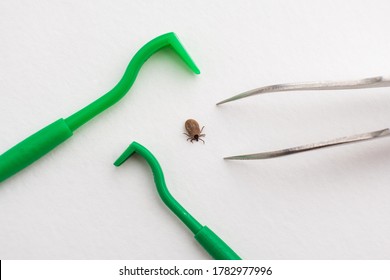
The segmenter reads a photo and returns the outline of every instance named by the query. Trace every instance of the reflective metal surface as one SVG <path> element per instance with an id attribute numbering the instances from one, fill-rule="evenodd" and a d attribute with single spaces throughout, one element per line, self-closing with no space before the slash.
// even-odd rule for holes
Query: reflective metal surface
<path id="1" fill-rule="evenodd" d="M 290 148 L 279 150 L 274 151 L 243 155 L 227 157 L 223 159 L 232 160 L 248 160 L 267 159 L 271 158 L 284 156 L 293 154 L 303 152 L 334 146 L 338 145 L 351 143 L 363 141 L 370 140 L 390 135 L 389 127 L 385 129 L 371 132 L 344 137 L 322 142 L 309 144 Z"/>
<path id="2" fill-rule="evenodd" d="M 383 76 L 377 76 L 379 77 L 374 77 L 355 80 L 333 81 L 311 82 L 293 83 L 279 84 L 262 87 L 247 91 L 224 100 L 216 104 L 218 105 L 251 96 L 268 93 L 274 92 L 295 91 L 320 90 L 334 90 L 357 89 L 365 88 L 386 87 L 390 87 L 390 76 L 385 77 Z"/>

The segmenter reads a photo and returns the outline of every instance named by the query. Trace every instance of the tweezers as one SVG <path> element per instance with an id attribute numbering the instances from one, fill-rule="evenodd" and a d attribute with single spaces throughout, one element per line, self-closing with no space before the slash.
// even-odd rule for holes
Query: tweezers
<path id="1" fill-rule="evenodd" d="M 318 82 L 308 82 L 292 83 L 278 84 L 262 87 L 247 91 L 217 103 L 217 105 L 256 95 L 274 92 L 295 91 L 324 90 L 335 90 L 358 89 L 369 88 L 386 87 L 390 87 L 390 76 L 379 76 L 375 77 L 354 80 L 324 81 Z M 223 159 L 234 160 L 247 160 L 266 159 L 289 155 L 338 145 L 351 143 L 375 139 L 381 137 L 390 135 L 389 127 L 381 130 L 349 136 L 339 138 L 331 140 L 315 143 L 284 149 L 266 152 L 227 157 Z"/>

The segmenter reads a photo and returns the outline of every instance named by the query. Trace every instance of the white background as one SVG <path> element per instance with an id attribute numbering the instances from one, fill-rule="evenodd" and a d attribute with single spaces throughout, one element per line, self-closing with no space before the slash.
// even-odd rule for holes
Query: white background
<path id="1" fill-rule="evenodd" d="M 116 105 L 78 130 L 70 140 L 36 163 L 0 185 L 0 259 L 210 259 L 184 226 L 163 204 L 157 194 L 150 169 L 141 157 L 134 157 L 117 169 L 112 164 L 132 141 L 137 141 L 152 151 L 163 167 L 168 187 L 177 200 L 202 223 L 213 229 L 242 257 L 248 259 L 381 259 L 390 257 L 390 171 L 390 141 L 383 139 L 264 161 L 230 162 L 222 160 L 224 156 L 272 150 L 385 128 L 389 126 L 390 88 L 347 91 L 279 93 L 253 97 L 217 107 L 216 102 L 246 90 L 275 83 L 306 81 L 351 79 L 390 74 L 390 3 L 386 1 L 97 1 L 21 1 L 1 0 L 0 8 L 0 152 L 4 151 L 42 127 L 62 117 L 67 117 L 111 89 L 120 79 L 129 61 L 139 48 L 158 35 L 172 31 L 176 33 L 201 70 L 201 75 L 195 76 L 171 50 L 164 50 L 154 55 L 143 67 L 128 95 Z M 196 118 L 205 128 L 206 144 L 186 142 L 183 124 L 187 118 Z"/>

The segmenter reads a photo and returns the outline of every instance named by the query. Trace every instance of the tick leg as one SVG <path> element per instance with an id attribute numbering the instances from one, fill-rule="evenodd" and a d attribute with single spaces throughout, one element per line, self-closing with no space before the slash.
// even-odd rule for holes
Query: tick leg
<path id="1" fill-rule="evenodd" d="M 191 143 L 193 143 L 194 138 L 193 140 L 191 137 Z"/>
<path id="2" fill-rule="evenodd" d="M 200 134 L 199 137 L 203 137 L 207 135 L 205 134 Z"/>
<path id="3" fill-rule="evenodd" d="M 205 126 L 203 126 L 200 132 L 200 134 L 203 130 Z"/>
<path id="4" fill-rule="evenodd" d="M 184 134 L 189 137 L 190 137 L 190 135 L 186 133 L 182 133 Z"/>
<path id="5" fill-rule="evenodd" d="M 186 139 L 188 140 L 186 141 L 188 141 L 193 138 L 190 137 Z"/>
<path id="6" fill-rule="evenodd" d="M 201 140 L 205 145 L 205 141 L 203 139 L 199 138 L 197 139 Z"/>

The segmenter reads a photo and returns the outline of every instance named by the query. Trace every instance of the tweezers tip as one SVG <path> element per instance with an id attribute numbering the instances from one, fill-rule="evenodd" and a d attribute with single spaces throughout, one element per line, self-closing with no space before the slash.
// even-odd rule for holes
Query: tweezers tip
<path id="1" fill-rule="evenodd" d="M 248 91 L 241 93 L 233 96 L 227 99 L 221 101 L 216 104 L 216 105 L 220 105 L 226 103 L 237 100 L 247 97 L 251 96 L 253 94 L 252 91 Z"/>
<path id="2" fill-rule="evenodd" d="M 216 106 L 229 102 L 229 100 L 227 99 L 222 101 L 221 101 L 215 104 L 218 105 Z"/>
<path id="3" fill-rule="evenodd" d="M 240 156 L 231 156 L 229 157 L 225 157 L 222 159 L 227 160 L 240 160 L 244 159 Z"/>
<path id="4" fill-rule="evenodd" d="M 233 96 L 233 97 L 223 100 L 215 104 L 218 106 L 219 105 L 233 101 L 240 98 L 236 98 L 239 96 L 237 96 Z"/>

